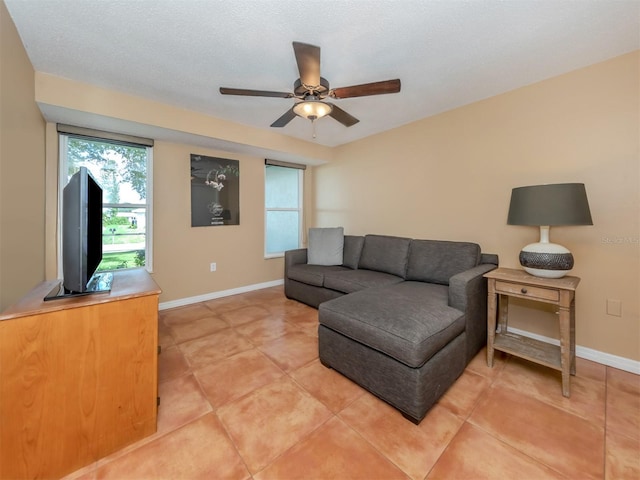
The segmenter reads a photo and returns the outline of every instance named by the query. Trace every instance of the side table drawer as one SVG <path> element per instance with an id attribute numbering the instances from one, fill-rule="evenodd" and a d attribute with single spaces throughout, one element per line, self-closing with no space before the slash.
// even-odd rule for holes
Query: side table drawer
<path id="1" fill-rule="evenodd" d="M 522 297 L 529 297 L 533 299 L 537 299 L 546 301 L 559 302 L 559 294 L 558 290 L 542 288 L 533 286 L 517 284 L 500 281 L 496 281 L 495 289 L 497 293 L 510 294 Z"/>

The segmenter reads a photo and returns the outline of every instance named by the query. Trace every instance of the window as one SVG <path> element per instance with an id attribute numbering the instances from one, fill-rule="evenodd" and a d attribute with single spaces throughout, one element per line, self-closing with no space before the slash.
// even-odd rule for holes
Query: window
<path id="1" fill-rule="evenodd" d="M 295 249 L 301 246 L 303 226 L 303 182 L 304 166 L 266 160 L 265 171 L 265 257 L 282 256 L 286 250 Z"/>
<path id="2" fill-rule="evenodd" d="M 62 191 L 72 175 L 83 165 L 87 168 L 103 189 L 103 224 L 102 233 L 103 257 L 97 271 L 144 267 L 151 271 L 152 262 L 151 249 L 151 193 L 152 189 L 151 180 L 152 141 L 59 125 L 60 153 L 60 189 L 59 206 L 62 201 Z"/>

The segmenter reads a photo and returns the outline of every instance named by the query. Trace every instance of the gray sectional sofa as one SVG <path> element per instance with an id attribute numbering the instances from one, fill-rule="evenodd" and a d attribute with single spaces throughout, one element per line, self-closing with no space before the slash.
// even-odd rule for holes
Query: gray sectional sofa
<path id="1" fill-rule="evenodd" d="M 297 249 L 285 253 L 285 295 L 319 309 L 319 357 L 323 364 L 336 370 L 395 407 L 414 423 L 419 423 L 431 407 L 462 373 L 466 366 L 486 342 L 486 318 L 487 284 L 483 274 L 497 267 L 498 256 L 481 253 L 479 245 L 473 243 L 424 240 L 378 235 L 355 236 L 343 235 L 341 264 L 308 264 L 308 249 Z"/>

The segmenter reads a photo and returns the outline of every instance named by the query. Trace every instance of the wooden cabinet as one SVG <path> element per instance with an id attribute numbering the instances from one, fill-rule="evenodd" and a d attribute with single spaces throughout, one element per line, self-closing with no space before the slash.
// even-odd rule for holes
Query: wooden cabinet
<path id="1" fill-rule="evenodd" d="M 60 477 L 99 459 L 156 431 L 157 409 L 158 287 L 144 269 L 115 272 L 111 292 L 44 302 L 43 298 L 54 288 L 56 281 L 44 282 L 0 315 L 0 478 L 41 478 Z"/>
<path id="2" fill-rule="evenodd" d="M 567 276 L 556 279 L 534 277 L 523 270 L 499 268 L 484 275 L 488 280 L 488 333 L 487 360 L 488 366 L 493 367 L 494 350 L 502 351 L 561 371 L 562 377 L 562 392 L 565 397 L 570 397 L 570 375 L 575 375 L 575 291 L 580 281 L 579 277 Z M 508 331 L 508 306 L 510 297 L 525 298 L 558 306 L 560 347 L 516 334 Z M 497 318 L 499 320 L 497 330 L 496 325 Z"/>

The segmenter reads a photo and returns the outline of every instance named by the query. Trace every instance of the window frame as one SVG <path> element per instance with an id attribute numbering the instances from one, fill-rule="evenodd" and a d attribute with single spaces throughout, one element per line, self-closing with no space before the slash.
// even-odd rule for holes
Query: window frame
<path id="1" fill-rule="evenodd" d="M 57 208 L 57 276 L 62 279 L 62 207 L 63 191 L 68 181 L 67 173 L 68 169 L 68 138 L 77 138 L 85 140 L 122 145 L 146 149 L 146 190 L 144 203 L 103 203 L 103 208 L 145 208 L 145 267 L 134 266 L 118 270 L 129 270 L 137 268 L 145 268 L 149 273 L 153 273 L 153 243 L 152 239 L 153 229 L 153 141 L 145 139 L 140 139 L 140 143 L 129 140 L 137 137 L 127 137 L 127 141 L 118 139 L 119 135 L 106 132 L 95 131 L 76 127 L 69 127 L 70 132 L 58 125 L 58 185 Z M 83 133 L 73 133 L 76 128 Z M 91 135 L 82 134 L 86 131 Z"/>
<path id="2" fill-rule="evenodd" d="M 267 253 L 267 239 L 268 223 L 267 218 L 268 212 L 279 211 L 298 212 L 298 248 L 301 248 L 303 242 L 304 228 L 304 166 L 266 160 L 264 168 L 265 178 L 264 182 L 265 188 L 265 195 L 264 199 L 265 203 L 264 220 L 264 258 L 267 259 L 284 257 L 284 251 Z M 266 203 L 267 185 L 267 167 L 291 168 L 298 171 L 297 179 L 298 183 L 298 207 L 286 207 L 268 208 Z"/>

